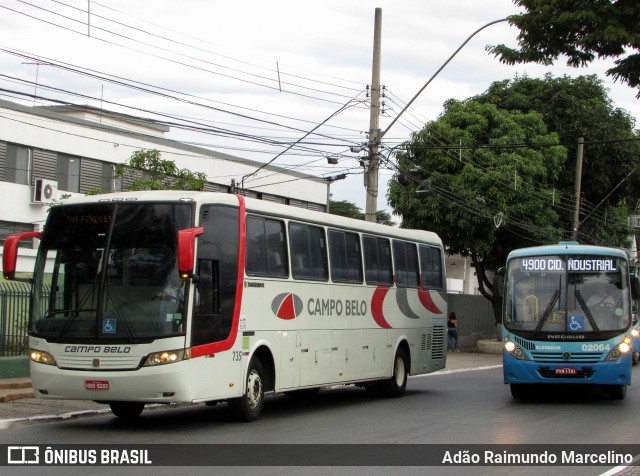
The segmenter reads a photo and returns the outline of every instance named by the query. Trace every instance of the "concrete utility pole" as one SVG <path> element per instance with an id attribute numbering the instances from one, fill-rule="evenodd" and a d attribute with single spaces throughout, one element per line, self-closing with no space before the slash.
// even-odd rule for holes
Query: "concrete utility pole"
<path id="1" fill-rule="evenodd" d="M 369 153 L 369 164 L 367 168 L 365 185 L 366 189 L 366 197 L 365 220 L 369 222 L 376 222 L 377 203 L 378 191 L 378 165 L 379 167 L 378 155 L 380 140 L 379 118 L 380 108 L 380 80 L 381 58 L 381 20 L 382 12 L 381 8 L 375 8 L 374 41 L 372 71 L 370 121 L 368 147 Z"/>
<path id="2" fill-rule="evenodd" d="M 581 183 L 583 156 L 584 140 L 581 136 L 578 141 L 576 164 L 575 177 L 575 204 L 573 224 L 572 240 L 577 242 L 577 237 L 579 225 L 580 203 Z"/>

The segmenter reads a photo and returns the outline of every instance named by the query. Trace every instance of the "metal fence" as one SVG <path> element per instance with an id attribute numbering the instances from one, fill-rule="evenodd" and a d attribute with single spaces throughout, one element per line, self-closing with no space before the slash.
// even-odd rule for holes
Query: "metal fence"
<path id="1" fill-rule="evenodd" d="M 31 285 L 27 283 L 19 282 L 0 282 L 0 357 L 5 357 L 22 356 L 27 355 L 28 349 L 28 326 L 29 304 Z"/>

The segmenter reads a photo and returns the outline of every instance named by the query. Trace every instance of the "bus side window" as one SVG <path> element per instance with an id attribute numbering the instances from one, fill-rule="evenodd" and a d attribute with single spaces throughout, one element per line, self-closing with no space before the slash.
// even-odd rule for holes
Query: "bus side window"
<path id="1" fill-rule="evenodd" d="M 439 289 L 443 289 L 442 268 L 441 264 L 442 260 L 440 249 L 430 246 L 420 245 L 419 250 L 420 254 L 421 276 L 421 284 L 423 288 Z"/>
<path id="2" fill-rule="evenodd" d="M 363 246 L 365 265 L 365 277 L 367 284 L 375 284 L 392 285 L 391 257 L 389 240 L 370 236 L 363 236 Z"/>
<path id="3" fill-rule="evenodd" d="M 397 241 L 393 241 L 393 252 L 396 280 L 396 284 L 400 287 L 418 287 L 419 285 L 418 265 L 417 252 L 415 244 Z"/>
<path id="4" fill-rule="evenodd" d="M 328 280 L 328 273 L 327 256 L 325 242 L 324 229 L 320 227 L 297 223 L 290 223 L 289 230 L 291 243 L 292 265 L 292 274 L 295 279 Z"/>

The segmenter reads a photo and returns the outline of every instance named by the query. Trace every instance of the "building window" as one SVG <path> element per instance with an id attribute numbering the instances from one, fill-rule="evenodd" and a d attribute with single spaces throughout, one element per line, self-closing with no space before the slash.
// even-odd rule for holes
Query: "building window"
<path id="1" fill-rule="evenodd" d="M 57 173 L 58 189 L 61 190 L 71 192 L 79 192 L 80 184 L 80 158 L 59 154 L 58 153 L 57 166 Z"/>
<path id="2" fill-rule="evenodd" d="M 5 181 L 19 184 L 30 185 L 30 179 L 31 151 L 29 148 L 11 144 L 7 144 L 5 167 Z"/>
<path id="3" fill-rule="evenodd" d="M 122 190 L 122 177 L 115 177 L 115 164 L 104 162 L 102 163 L 101 180 L 101 193 L 109 193 Z"/>
<path id="4" fill-rule="evenodd" d="M 21 223 L 5 221 L 0 221 L 0 241 L 3 245 L 5 238 L 12 234 L 20 232 L 30 232 L 34 229 L 32 224 L 25 223 Z M 32 242 L 29 240 L 23 240 L 19 242 L 18 246 L 22 248 L 32 248 Z"/>

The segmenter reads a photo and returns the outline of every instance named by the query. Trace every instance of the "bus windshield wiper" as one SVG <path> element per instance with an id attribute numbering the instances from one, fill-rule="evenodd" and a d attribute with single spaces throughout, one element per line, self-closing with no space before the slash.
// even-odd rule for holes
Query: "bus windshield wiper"
<path id="1" fill-rule="evenodd" d="M 580 305 L 584 311 L 587 318 L 594 332 L 598 335 L 600 334 L 600 330 L 587 304 L 582 295 L 578 289 L 575 290 L 575 295 Z"/>
<path id="2" fill-rule="evenodd" d="M 560 291 L 556 290 L 550 300 L 543 314 L 538 323 L 534 332 L 534 336 L 537 336 L 540 332 L 545 323 L 552 311 L 560 296 Z"/>

